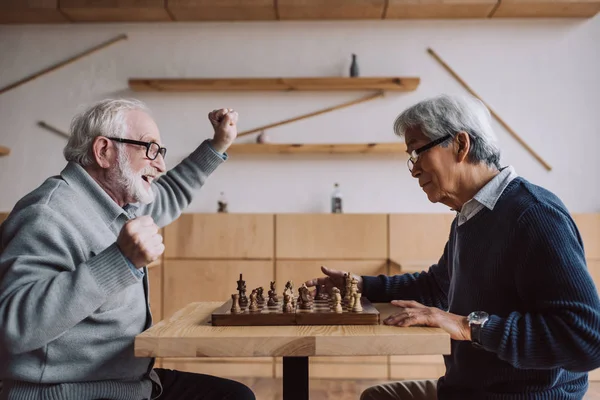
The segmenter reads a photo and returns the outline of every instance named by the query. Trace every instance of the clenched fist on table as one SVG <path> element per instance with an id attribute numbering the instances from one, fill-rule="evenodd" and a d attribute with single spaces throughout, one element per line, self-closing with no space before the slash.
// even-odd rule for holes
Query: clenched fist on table
<path id="1" fill-rule="evenodd" d="M 165 248 L 162 237 L 159 233 L 159 228 L 150 216 L 142 216 L 137 218 L 127 221 L 121 230 L 116 242 L 123 255 L 128 258 L 135 267 L 140 268 L 154 261 L 164 252 Z"/>

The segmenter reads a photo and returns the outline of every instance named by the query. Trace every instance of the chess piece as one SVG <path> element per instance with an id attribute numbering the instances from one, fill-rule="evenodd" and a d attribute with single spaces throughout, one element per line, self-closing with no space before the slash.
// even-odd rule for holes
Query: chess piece
<path id="1" fill-rule="evenodd" d="M 358 77 L 359 75 L 359 69 L 357 61 L 357 57 L 356 54 L 352 54 L 352 62 L 350 68 L 350 77 Z"/>
<path id="2" fill-rule="evenodd" d="M 332 306 L 332 310 L 337 313 L 342 313 L 343 309 L 341 304 L 342 298 L 340 292 L 340 290 L 336 287 L 335 286 L 332 290 L 332 298 L 333 302 Z"/>
<path id="3" fill-rule="evenodd" d="M 290 292 L 285 292 L 283 298 L 283 307 L 282 311 L 285 313 L 289 313 L 293 312 L 294 309 L 292 305 L 292 296 L 288 293 Z"/>
<path id="4" fill-rule="evenodd" d="M 299 287 L 298 291 L 299 293 L 298 302 L 299 308 L 303 310 L 312 310 L 314 303 L 312 296 L 310 294 L 308 287 L 304 284 L 303 284 Z"/>
<path id="5" fill-rule="evenodd" d="M 259 287 L 256 289 L 257 293 L 257 301 L 259 305 L 260 306 L 264 306 L 265 300 L 263 293 L 264 290 L 263 287 Z"/>
<path id="6" fill-rule="evenodd" d="M 347 306 L 348 310 L 350 311 L 354 309 L 356 301 L 356 295 L 358 292 L 358 280 L 351 275 L 348 276 L 350 276 L 349 280 L 350 284 L 349 295 L 349 302 Z"/>
<path id="7" fill-rule="evenodd" d="M 268 295 L 269 299 L 267 303 L 268 306 L 271 307 L 276 305 L 279 303 L 279 299 L 276 292 L 275 283 L 274 281 L 271 281 L 270 286 L 270 290 L 268 291 Z"/>
<path id="8" fill-rule="evenodd" d="M 255 289 L 251 291 L 250 298 L 249 311 L 258 311 L 259 309 L 257 299 L 257 293 L 256 289 Z"/>
<path id="9" fill-rule="evenodd" d="M 236 314 L 241 312 L 241 310 L 239 306 L 239 294 L 232 294 L 232 306 L 230 311 L 232 314 Z"/>
<path id="10" fill-rule="evenodd" d="M 344 274 L 344 282 L 345 286 L 344 295 L 344 302 L 346 305 L 350 303 L 351 293 L 351 276 L 352 276 L 350 272 Z"/>
<path id="11" fill-rule="evenodd" d="M 317 283 L 316 288 L 315 300 L 327 300 L 327 296 L 324 285 L 320 285 L 318 284 Z"/>
<path id="12" fill-rule="evenodd" d="M 238 281 L 237 282 L 238 285 L 237 289 L 239 293 L 239 304 L 241 308 L 245 308 L 248 304 L 248 299 L 246 296 L 246 286 L 245 282 L 242 278 L 242 274 L 240 272 L 240 277 Z"/>
<path id="13" fill-rule="evenodd" d="M 224 192 L 221 192 L 218 201 L 218 208 L 217 212 L 220 213 L 228 213 L 228 205 Z"/>
<path id="14" fill-rule="evenodd" d="M 361 302 L 361 293 L 355 292 L 357 293 L 353 293 L 353 297 L 354 301 L 353 302 L 353 306 L 351 310 L 353 312 L 362 312 L 363 310 Z"/>

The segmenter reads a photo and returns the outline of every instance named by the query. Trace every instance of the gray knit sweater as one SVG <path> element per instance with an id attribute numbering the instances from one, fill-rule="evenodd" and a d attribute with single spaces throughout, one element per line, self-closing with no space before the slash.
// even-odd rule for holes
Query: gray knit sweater
<path id="1" fill-rule="evenodd" d="M 131 217 L 150 214 L 158 226 L 165 226 L 174 220 L 191 201 L 193 192 L 202 186 L 207 178 L 224 159 L 205 141 L 187 158 L 152 184 L 157 197 L 153 203 L 126 211 L 117 205 L 79 164 L 69 163 L 59 176 L 49 178 L 43 184 L 18 202 L 0 229 L 0 379 L 4 384 L 0 399 L 128 399 L 150 399 L 154 380 L 158 384 L 158 378 L 152 371 L 154 359 L 134 357 L 133 338 L 152 324 L 148 301 L 148 282 L 146 274 L 136 276 L 115 243 L 122 226 Z"/>

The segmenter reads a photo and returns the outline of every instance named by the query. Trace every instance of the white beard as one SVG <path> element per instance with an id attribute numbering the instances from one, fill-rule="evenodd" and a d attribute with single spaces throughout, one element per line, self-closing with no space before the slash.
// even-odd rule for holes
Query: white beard
<path id="1" fill-rule="evenodd" d="M 151 187 L 146 190 L 142 177 L 144 175 L 150 175 L 154 176 L 158 173 L 154 168 L 150 167 L 145 168 L 137 174 L 132 171 L 129 164 L 129 159 L 124 151 L 119 151 L 117 158 L 118 160 L 118 169 L 117 178 L 119 183 L 125 190 L 128 196 L 130 196 L 137 202 L 144 204 L 148 204 L 154 201 L 155 195 Z"/>

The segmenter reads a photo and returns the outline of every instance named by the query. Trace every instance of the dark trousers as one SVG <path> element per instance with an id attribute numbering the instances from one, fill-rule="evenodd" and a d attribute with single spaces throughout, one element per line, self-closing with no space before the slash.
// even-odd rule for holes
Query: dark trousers
<path id="1" fill-rule="evenodd" d="M 207 375 L 191 373 L 165 369 L 155 368 L 154 370 L 159 377 L 163 387 L 163 391 L 158 400 L 255 400 L 255 396 L 250 388 L 241 383 L 231 380 Z"/>

